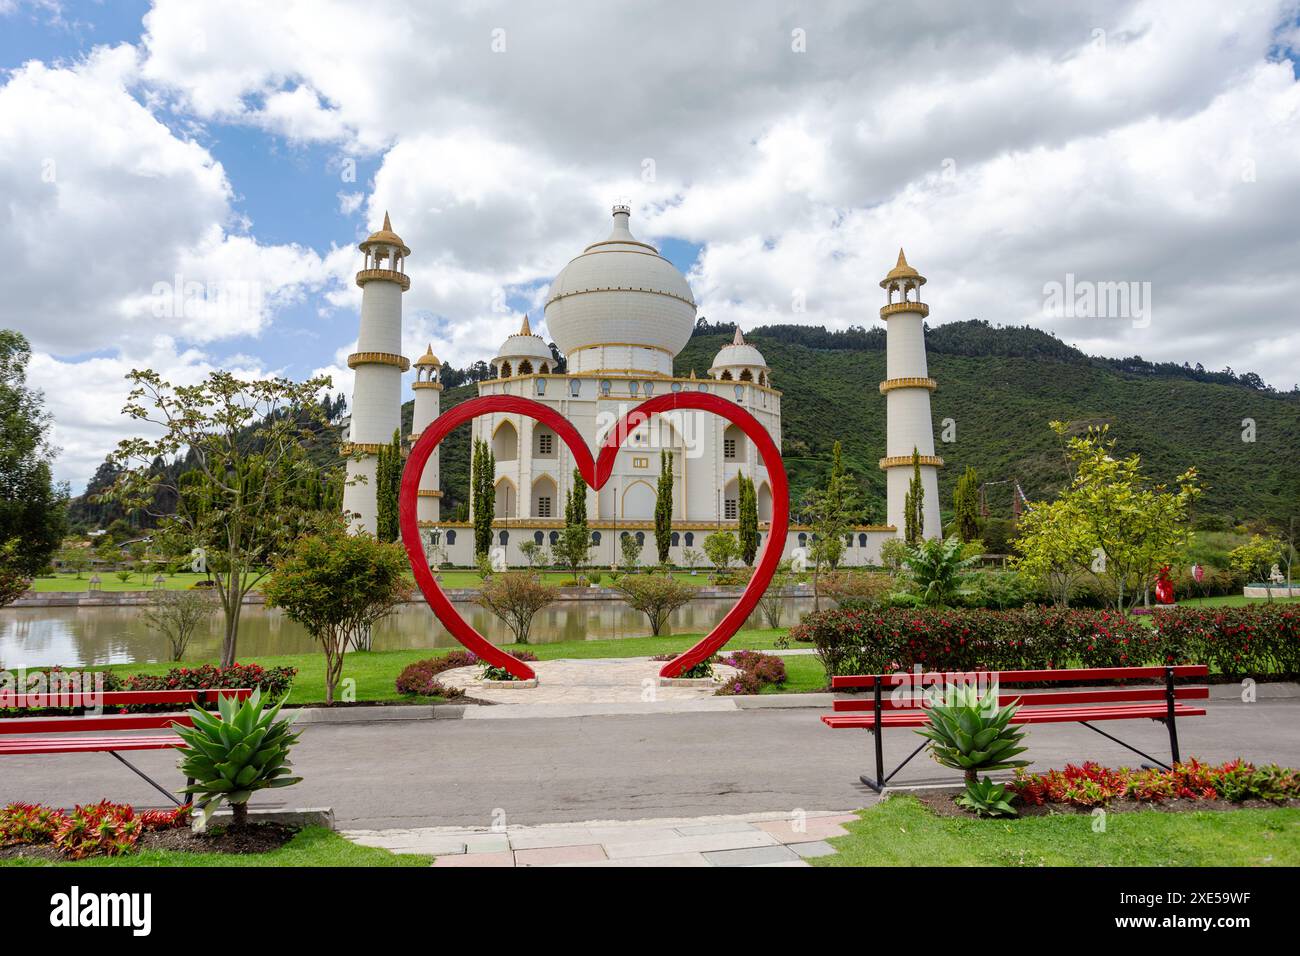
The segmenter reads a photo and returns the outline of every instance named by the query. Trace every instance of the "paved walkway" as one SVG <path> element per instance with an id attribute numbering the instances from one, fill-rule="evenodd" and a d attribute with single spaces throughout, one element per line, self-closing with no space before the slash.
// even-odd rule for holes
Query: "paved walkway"
<path id="1" fill-rule="evenodd" d="M 870 734 L 828 729 L 817 719 L 825 707 L 511 720 L 422 720 L 306 725 L 293 759 L 301 784 L 254 795 L 254 807 L 332 807 L 341 828 L 490 827 L 502 817 L 510 825 L 695 817 L 796 810 L 840 812 L 871 805 L 875 798 L 857 779 L 870 765 Z M 1220 762 L 1235 757 L 1300 767 L 1300 699 L 1261 699 L 1256 703 L 1211 699 L 1207 716 L 1178 721 L 1183 754 Z M 0 806 L 16 799 L 64 806 L 110 799 L 154 807 L 162 797 L 106 754 L 56 754 L 0 757 Z M 1135 765 L 1141 759 L 1081 725 L 1049 724 L 1030 726 L 1026 740 L 1036 770 L 1092 759 L 1109 764 Z M 1168 742 L 1162 725 L 1146 720 L 1112 722 L 1106 728 L 1156 756 L 1167 754 Z M 127 758 L 171 787 L 182 785 L 174 752 L 140 750 Z M 954 783 L 954 774 L 919 756 L 898 775 L 897 784 Z M 919 738 L 907 728 L 885 732 L 886 758 L 901 760 Z"/>
<path id="2" fill-rule="evenodd" d="M 522 705 L 579 705 L 617 703 L 631 704 L 699 700 L 713 697 L 722 680 L 735 674 L 736 669 L 722 665 L 714 665 L 715 680 L 704 686 L 689 684 L 662 682 L 658 674 L 664 663 L 645 657 L 605 659 L 600 658 L 547 660 L 530 663 L 537 676 L 537 685 L 526 687 L 499 686 L 502 682 L 485 682 L 481 679 L 482 665 L 451 669 L 438 675 L 438 680 L 448 686 L 463 689 L 471 697 L 499 704 Z"/>
<path id="3" fill-rule="evenodd" d="M 841 824 L 857 819 L 853 813 L 799 812 L 622 821 L 600 821 L 555 825 L 457 829 L 442 827 L 344 831 L 344 835 L 360 844 L 399 852 L 435 855 L 434 867 L 608 866 L 704 867 L 717 866 L 807 867 L 806 859 L 835 853 L 827 839 L 848 834 Z"/>

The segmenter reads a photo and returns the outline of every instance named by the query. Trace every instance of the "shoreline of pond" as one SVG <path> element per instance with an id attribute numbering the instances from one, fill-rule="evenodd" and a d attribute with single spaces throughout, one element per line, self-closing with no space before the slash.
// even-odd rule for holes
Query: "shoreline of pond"
<path id="1" fill-rule="evenodd" d="M 6 608 L 21 609 L 69 607 L 85 608 L 146 606 L 157 590 L 136 590 L 132 591 L 107 591 L 26 592 Z M 556 602 L 589 601 L 622 601 L 626 597 L 617 589 L 605 587 L 559 587 Z M 700 587 L 691 600 L 718 600 L 739 597 L 743 588 L 710 585 Z M 477 588 L 449 588 L 444 590 L 452 603 L 475 603 L 480 593 Z M 812 587 L 807 584 L 797 584 L 781 589 L 780 596 L 788 598 L 813 597 Z M 265 605 L 265 598 L 260 592 L 252 591 L 244 596 L 243 605 Z M 406 603 L 424 603 L 423 597 L 417 590 Z"/>

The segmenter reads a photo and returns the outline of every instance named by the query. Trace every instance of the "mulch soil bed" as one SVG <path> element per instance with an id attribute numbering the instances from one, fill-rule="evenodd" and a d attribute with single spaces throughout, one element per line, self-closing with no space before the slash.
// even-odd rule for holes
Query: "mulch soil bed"
<path id="1" fill-rule="evenodd" d="M 280 848 L 298 832 L 298 828 L 276 823 L 260 823 L 237 829 L 213 825 L 206 833 L 196 833 L 187 828 L 146 832 L 142 834 L 135 851 L 156 850 L 203 853 L 246 854 L 264 853 Z M 68 859 L 50 844 L 22 845 L 0 848 L 0 859 L 20 858 L 62 861 Z"/>
<path id="2" fill-rule="evenodd" d="M 1265 809 L 1283 807 L 1300 808 L 1300 798 L 1277 802 L 1254 800 L 1234 802 L 1223 799 L 1192 800 L 1179 798 L 1158 802 L 1117 799 L 1102 807 L 1108 813 L 1154 810 L 1161 812 L 1230 811 L 1242 809 Z M 954 802 L 964 791 L 960 788 L 951 789 L 916 791 L 910 793 L 937 816 L 973 819 L 975 815 Z M 1095 808 L 1061 803 L 1038 805 L 1026 804 L 1018 800 L 1012 803 L 1022 817 L 1058 815 L 1090 815 Z"/>

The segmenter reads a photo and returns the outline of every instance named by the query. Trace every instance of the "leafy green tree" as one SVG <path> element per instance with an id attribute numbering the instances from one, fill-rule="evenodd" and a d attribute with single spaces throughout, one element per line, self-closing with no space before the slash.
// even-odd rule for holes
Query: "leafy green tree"
<path id="1" fill-rule="evenodd" d="M 18 539 L 12 539 L 8 541 L 0 543 L 0 607 L 4 607 L 18 599 L 30 586 L 32 577 L 23 570 L 23 563 L 18 555 Z"/>
<path id="2" fill-rule="evenodd" d="M 326 427 L 316 396 L 331 383 L 327 376 L 299 383 L 277 378 L 244 381 L 225 371 L 215 371 L 196 385 L 173 386 L 152 370 L 134 370 L 127 377 L 133 386 L 122 414 L 148 426 L 154 437 L 122 440 L 112 458 L 121 468 L 107 496 L 130 510 L 138 509 L 159 523 L 154 542 L 162 553 L 189 553 L 211 576 L 224 619 L 221 664 L 228 667 L 236 661 L 239 622 L 245 595 L 263 579 L 271 563 L 301 537 L 335 520 L 338 511 L 321 511 L 320 474 L 309 453 Z M 173 460 L 183 454 L 194 467 L 184 471 L 154 467 L 158 459 Z M 163 514 L 151 510 L 163 499 L 175 501 L 175 513 Z"/>
<path id="3" fill-rule="evenodd" d="M 580 570 L 587 562 L 591 547 L 591 537 L 587 521 L 586 504 L 586 483 L 579 470 L 575 468 L 569 493 L 566 499 L 565 516 L 565 525 L 556 544 L 555 551 L 557 561 L 570 570 L 576 582 Z"/>
<path id="4" fill-rule="evenodd" d="M 475 438 L 472 468 L 472 506 L 476 557 L 482 557 L 489 553 L 492 543 L 492 525 L 495 514 L 495 458 L 490 446 L 486 440 Z"/>
<path id="5" fill-rule="evenodd" d="M 299 538 L 286 555 L 276 561 L 273 572 L 262 586 L 268 606 L 281 608 L 319 643 L 325 657 L 325 703 L 331 706 L 340 680 L 348 644 L 410 595 L 411 588 L 406 576 L 408 565 L 404 549 L 398 544 L 381 542 L 366 533 L 351 534 L 341 519 L 327 524 L 317 533 Z"/>
<path id="6" fill-rule="evenodd" d="M 626 572 L 634 573 L 640 564 L 642 545 L 631 532 L 624 532 L 620 538 L 620 550 L 622 567 Z"/>
<path id="7" fill-rule="evenodd" d="M 1176 478 L 1177 492 L 1149 481 L 1142 472 L 1140 456 L 1115 457 L 1115 442 L 1108 437 L 1108 426 L 1090 427 L 1085 435 L 1067 438 L 1067 425 L 1052 421 L 1051 427 L 1066 443 L 1066 451 L 1073 476 L 1070 484 L 1057 500 L 1058 511 L 1040 526 L 1031 520 L 1023 521 L 1017 546 L 1025 556 L 1032 555 L 1038 546 L 1034 536 L 1052 533 L 1057 540 L 1041 545 L 1050 558 L 1063 560 L 1069 554 L 1109 592 L 1110 603 L 1120 612 L 1126 611 L 1148 587 L 1160 567 L 1174 564 L 1190 537 L 1189 508 L 1201 493 L 1195 467 L 1187 470 Z M 1029 519 L 1042 505 L 1033 506 Z M 1078 556 L 1087 553 L 1086 565 Z"/>
<path id="8" fill-rule="evenodd" d="M 977 472 L 974 468 L 967 466 L 955 487 L 953 500 L 955 532 L 964 543 L 977 540 L 980 536 L 978 496 L 979 481 Z"/>
<path id="9" fill-rule="evenodd" d="M 537 612 L 554 601 L 557 595 L 557 588 L 546 584 L 537 576 L 528 572 L 509 571 L 495 574 L 483 582 L 476 601 L 502 620 L 512 631 L 516 643 L 527 644 L 532 620 Z"/>
<path id="10" fill-rule="evenodd" d="M 68 493 L 66 487 L 53 482 L 51 466 L 55 452 L 48 443 L 47 435 L 51 419 L 44 407 L 43 394 L 27 386 L 26 379 L 31 350 L 25 337 L 14 330 L 0 330 L 0 544 L 10 541 L 20 542 L 11 559 L 17 573 L 33 576 L 43 571 L 62 542 L 66 531 Z"/>
<path id="11" fill-rule="evenodd" d="M 912 459 L 913 473 L 904 502 L 904 516 L 905 528 L 904 539 L 909 545 L 916 546 L 924 539 L 924 501 L 925 493 L 921 478 L 919 450 L 914 446 Z"/>
<path id="12" fill-rule="evenodd" d="M 752 566 L 759 547 L 759 539 L 756 491 L 752 480 L 742 473 L 738 477 L 738 533 L 740 558 L 746 566 Z"/>
<path id="13" fill-rule="evenodd" d="M 376 535 L 379 541 L 387 543 L 396 541 L 399 534 L 399 507 L 400 487 L 403 465 L 400 431 L 395 431 L 389 444 L 381 447 L 376 461 L 376 492 L 377 512 Z"/>
<path id="14" fill-rule="evenodd" d="M 1281 541 L 1254 534 L 1248 542 L 1232 550 L 1229 554 L 1230 568 L 1248 577 L 1265 584 L 1268 601 L 1272 600 L 1272 582 L 1270 577 L 1272 567 L 1281 560 L 1283 548 Z"/>
<path id="15" fill-rule="evenodd" d="M 530 571 L 540 565 L 544 565 L 546 560 L 546 549 L 544 545 L 531 540 L 520 543 L 519 547 L 520 553 L 524 558 Z"/>
<path id="16" fill-rule="evenodd" d="M 739 552 L 737 540 L 730 532 L 719 531 L 709 534 L 703 542 L 703 548 L 706 556 L 713 566 L 717 574 L 725 574 L 733 561 L 737 559 Z"/>
<path id="17" fill-rule="evenodd" d="M 673 612 L 688 603 L 694 595 L 696 589 L 692 585 L 675 580 L 671 574 L 646 574 L 642 575 L 626 575 L 619 578 L 614 587 L 623 594 L 626 601 L 633 609 L 646 614 L 653 635 L 658 637 Z"/>
<path id="18" fill-rule="evenodd" d="M 1093 556 L 1083 520 L 1073 511 L 1070 502 L 1058 500 L 1037 504 L 1021 517 L 1019 537 L 1014 542 L 1019 555 L 1012 562 L 1013 566 L 1033 584 L 1047 589 L 1058 606 L 1066 607 L 1074 590 L 1086 573 Z"/>
<path id="19" fill-rule="evenodd" d="M 654 518 L 656 546 L 659 564 L 665 566 L 668 562 L 671 544 L 673 497 L 673 454 L 667 451 L 661 451 L 661 471 L 657 485 Z"/>
<path id="20" fill-rule="evenodd" d="M 967 570 L 977 561 L 978 557 L 963 557 L 963 544 L 955 534 L 947 539 L 931 538 L 909 547 L 904 562 L 911 585 L 926 606 L 938 606 L 953 603 L 961 593 Z"/>

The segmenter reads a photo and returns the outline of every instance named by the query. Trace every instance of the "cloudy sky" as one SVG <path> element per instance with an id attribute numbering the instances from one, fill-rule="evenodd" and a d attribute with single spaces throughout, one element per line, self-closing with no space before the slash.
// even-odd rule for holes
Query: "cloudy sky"
<path id="1" fill-rule="evenodd" d="M 611 201 L 631 202 L 634 232 L 657 243 L 689 277 L 702 313 L 719 321 L 870 325 L 882 300 L 877 283 L 902 247 L 926 276 L 932 323 L 968 319 L 1041 326 L 1090 352 L 1253 370 L 1283 389 L 1300 379 L 1300 0 L 970 3 L 763 2 L 366 3 L 349 0 L 159 0 L 151 4 L 0 0 L 0 324 L 26 332 L 36 352 L 31 373 L 55 416 L 59 476 L 80 487 L 128 426 L 119 416 L 127 370 L 149 365 L 176 382 L 197 380 L 212 366 L 301 377 L 324 370 L 350 392 L 344 360 L 356 337 L 358 241 L 390 213 L 412 251 L 405 320 L 408 355 L 430 343 L 452 365 L 485 358 L 528 310 L 537 328 L 549 278 L 586 244 L 606 234 Z M 1143 295 L 1128 310 L 1052 311 L 1045 289 L 1067 283 L 1123 283 Z"/>

